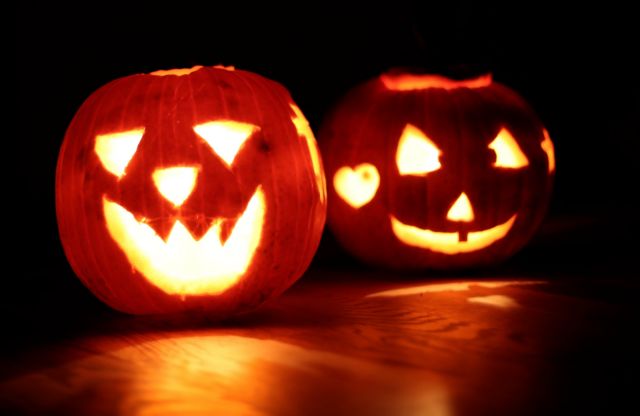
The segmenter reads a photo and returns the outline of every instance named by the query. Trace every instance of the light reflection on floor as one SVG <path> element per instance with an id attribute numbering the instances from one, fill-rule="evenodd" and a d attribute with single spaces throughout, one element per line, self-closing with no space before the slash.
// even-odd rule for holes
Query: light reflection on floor
<path id="1" fill-rule="evenodd" d="M 574 398 L 583 399 L 584 377 L 574 377 L 575 365 L 557 359 L 605 334 L 618 341 L 603 343 L 608 360 L 620 356 L 620 345 L 632 345 L 619 335 L 621 306 L 595 298 L 579 295 L 585 289 L 571 282 L 529 280 L 417 282 L 345 282 L 337 279 L 299 286 L 252 315 L 224 324 L 183 322 L 167 323 L 132 318 L 109 322 L 111 330 L 79 335 L 74 339 L 37 348 L 18 357 L 19 370 L 0 379 L 0 414 L 126 415 L 261 414 L 294 415 L 388 415 L 423 414 L 452 416 L 509 414 L 528 415 L 550 414 L 565 397 L 567 388 L 555 388 L 557 380 L 570 380 L 569 385 L 583 383 Z M 594 362 L 588 354 L 582 360 L 586 369 Z M 597 389 L 592 388 L 590 397 L 597 397 Z"/>
<path id="2" fill-rule="evenodd" d="M 538 280 L 517 280 L 513 281 L 474 281 L 443 283 L 436 283 L 417 286 L 412 286 L 408 287 L 377 292 L 367 295 L 368 298 L 377 297 L 393 297 L 417 295 L 425 293 L 435 293 L 451 291 L 465 291 L 469 290 L 475 286 L 485 288 L 500 288 L 510 286 L 535 285 L 542 284 L 546 281 Z"/>
<path id="3" fill-rule="evenodd" d="M 519 305 L 516 300 L 508 296 L 502 295 L 489 295 L 487 296 L 481 296 L 471 297 L 467 298 L 468 302 L 473 303 L 496 307 L 506 309 L 518 307 Z"/>
<path id="4" fill-rule="evenodd" d="M 153 340 L 99 354 L 34 374 L 27 374 L 0 385 L 3 398 L 19 408 L 30 402 L 32 410 L 59 409 L 73 413 L 74 396 L 90 395 L 110 402 L 105 413 L 125 415 L 260 414 L 425 414 L 437 416 L 451 416 L 447 392 L 443 385 L 423 371 L 397 368 L 343 355 L 304 348 L 284 342 L 229 335 L 191 335 Z"/>

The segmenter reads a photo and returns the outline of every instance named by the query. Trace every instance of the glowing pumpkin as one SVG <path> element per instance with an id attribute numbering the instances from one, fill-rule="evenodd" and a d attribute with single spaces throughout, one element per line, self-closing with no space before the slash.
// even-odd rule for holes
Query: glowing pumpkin
<path id="1" fill-rule="evenodd" d="M 69 125 L 59 156 L 56 185 L 56 205 L 60 236 L 68 259 L 77 275 L 99 298 L 116 309 L 131 313 L 162 313 L 200 309 L 221 316 L 250 309 L 286 289 L 305 271 L 318 245 L 326 214 L 324 175 L 316 143 L 304 116 L 281 85 L 249 72 L 220 67 L 196 67 L 191 69 L 162 71 L 125 77 L 107 84 L 88 98 Z"/>
<path id="2" fill-rule="evenodd" d="M 346 249 L 366 262 L 398 268 L 455 268 L 480 266 L 500 261 L 511 255 L 528 241 L 543 218 L 549 199 L 555 167 L 553 145 L 546 131 L 531 109 L 515 92 L 486 76 L 464 81 L 454 81 L 437 75 L 385 74 L 352 90 L 330 115 L 321 128 L 319 139 L 325 159 L 325 167 L 330 180 L 328 222 L 333 233 Z"/>

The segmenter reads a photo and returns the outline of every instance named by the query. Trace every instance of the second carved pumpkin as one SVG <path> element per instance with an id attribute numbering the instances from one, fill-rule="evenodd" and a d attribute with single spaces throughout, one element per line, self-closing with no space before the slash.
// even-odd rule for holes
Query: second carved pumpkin
<path id="1" fill-rule="evenodd" d="M 464 81 L 455 81 L 439 76 L 397 73 L 383 75 L 357 87 L 335 108 L 318 133 L 329 184 L 329 226 L 340 243 L 350 252 L 366 262 L 396 268 L 431 268 L 444 269 L 482 266 L 503 260 L 521 248 L 531 237 L 543 218 L 549 200 L 555 168 L 553 145 L 546 130 L 526 102 L 512 90 L 486 76 Z"/>

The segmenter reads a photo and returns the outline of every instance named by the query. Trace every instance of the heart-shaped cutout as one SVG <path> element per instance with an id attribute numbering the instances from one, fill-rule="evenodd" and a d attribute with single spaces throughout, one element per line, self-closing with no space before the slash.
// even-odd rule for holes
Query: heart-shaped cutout
<path id="1" fill-rule="evenodd" d="M 349 205 L 357 209 L 365 205 L 371 201 L 375 195 L 379 186 L 380 178 L 378 171 L 374 165 L 368 163 L 364 163 L 357 166 L 353 169 L 351 167 L 345 166 L 337 170 L 334 176 L 333 184 L 338 195 Z"/>

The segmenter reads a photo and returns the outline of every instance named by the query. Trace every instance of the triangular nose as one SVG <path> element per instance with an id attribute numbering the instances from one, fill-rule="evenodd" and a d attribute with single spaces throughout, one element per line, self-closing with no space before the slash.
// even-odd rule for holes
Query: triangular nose
<path id="1" fill-rule="evenodd" d="M 183 204 L 192 192 L 195 186 L 198 172 L 198 168 L 185 166 L 176 166 L 176 167 L 156 169 L 152 176 L 154 183 L 161 195 L 177 207 Z"/>
<path id="2" fill-rule="evenodd" d="M 447 219 L 451 221 L 464 222 L 470 222 L 474 220 L 474 215 L 472 207 L 468 197 L 463 191 L 453 204 L 449 210 L 447 214 Z"/>

